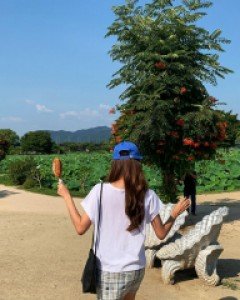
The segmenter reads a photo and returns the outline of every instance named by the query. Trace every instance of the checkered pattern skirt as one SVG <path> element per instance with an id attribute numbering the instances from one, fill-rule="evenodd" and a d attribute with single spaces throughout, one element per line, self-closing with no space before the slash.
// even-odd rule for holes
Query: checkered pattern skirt
<path id="1" fill-rule="evenodd" d="M 144 277 L 145 269 L 139 269 L 141 270 L 130 271 L 117 273 L 109 272 L 98 270 L 97 298 L 99 300 L 122 300 L 125 295 L 129 293 L 135 293 L 137 292 Z"/>

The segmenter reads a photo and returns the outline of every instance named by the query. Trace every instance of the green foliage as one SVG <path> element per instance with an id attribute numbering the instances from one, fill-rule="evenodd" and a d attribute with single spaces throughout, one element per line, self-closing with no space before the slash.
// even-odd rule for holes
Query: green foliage
<path id="1" fill-rule="evenodd" d="M 16 133 L 16 132 L 10 129 L 0 129 L 0 139 L 6 140 L 8 142 L 9 146 L 9 147 L 13 147 L 18 146 L 20 141 L 19 142 L 19 137 Z"/>
<path id="2" fill-rule="evenodd" d="M 4 158 L 7 153 L 11 153 L 15 147 L 17 147 L 19 144 L 19 136 L 13 130 L 9 129 L 0 129 L 0 160 Z"/>
<path id="3" fill-rule="evenodd" d="M 53 141 L 51 139 L 50 133 L 49 133 L 45 131 L 36 131 L 32 132 L 29 132 L 24 135 L 21 139 L 21 147 L 23 152 L 28 153 L 36 153 L 47 154 L 51 153 L 54 145 Z"/>
<path id="4" fill-rule="evenodd" d="M 240 122 L 239 119 L 236 125 L 236 144 L 240 145 Z"/>
<path id="5" fill-rule="evenodd" d="M 166 198 L 170 200 L 176 197 L 177 192 L 176 180 L 188 169 L 193 168 L 196 161 L 213 159 L 216 153 L 216 149 L 223 144 L 229 146 L 234 144 L 236 136 L 232 134 L 236 121 L 236 117 L 229 122 L 231 115 L 215 108 L 219 101 L 207 93 L 204 83 L 217 84 L 217 77 L 222 78 L 232 71 L 220 65 L 218 53 L 223 51 L 222 45 L 230 42 L 221 37 L 221 29 L 210 32 L 203 28 L 199 27 L 197 22 L 206 14 L 204 10 L 212 5 L 212 1 L 192 0 L 184 0 L 181 5 L 176 5 L 176 1 L 164 0 L 155 0 L 145 6 L 138 6 L 138 1 L 130 0 L 124 4 L 113 8 L 116 18 L 109 28 L 107 35 L 116 37 L 117 41 L 109 53 L 114 61 L 118 61 L 122 65 L 114 75 L 108 87 L 113 88 L 124 84 L 126 88 L 120 96 L 123 103 L 117 107 L 121 115 L 112 127 L 113 144 L 122 140 L 130 140 L 136 142 L 140 147 L 143 154 L 153 163 L 161 169 L 163 175 L 162 190 Z"/>
<path id="6" fill-rule="evenodd" d="M 13 184 L 8 174 L 1 174 L 0 177 L 0 184 L 2 184 L 8 186 L 12 186 Z"/>
<path id="7" fill-rule="evenodd" d="M 240 288 L 238 284 L 236 283 L 237 281 L 235 280 L 236 282 L 233 282 L 232 280 L 224 279 L 222 281 L 222 285 L 227 288 L 233 290 L 239 290 Z"/>
<path id="8" fill-rule="evenodd" d="M 8 166 L 8 170 L 9 176 L 14 185 L 23 185 L 27 178 L 30 178 L 32 173 L 33 169 L 36 169 L 37 166 L 35 160 L 29 157 L 27 158 L 14 160 L 10 162 Z"/>
<path id="9" fill-rule="evenodd" d="M 59 145 L 58 146 L 59 153 L 63 153 L 61 154 L 80 152 L 105 151 L 109 150 L 109 144 L 108 142 L 96 143 L 80 143 L 74 142 L 76 143 L 71 142 L 67 142 Z"/>
<path id="10" fill-rule="evenodd" d="M 5 158 L 6 155 L 9 150 L 10 147 L 14 140 L 14 132 L 10 130 L 6 129 L 0 129 L 0 161 Z"/>
<path id="11" fill-rule="evenodd" d="M 22 150 L 20 145 L 18 146 L 10 147 L 9 151 L 8 152 L 9 155 L 18 155 L 22 154 Z"/>
<path id="12" fill-rule="evenodd" d="M 81 194 L 86 194 L 90 190 L 92 186 L 98 182 L 101 177 L 105 176 L 108 172 L 109 165 L 111 158 L 108 153 L 96 153 L 85 153 L 77 154 L 59 155 L 63 163 L 63 178 L 68 183 L 70 190 L 81 192 Z M 25 165 L 25 160 L 33 161 L 34 168 L 28 167 L 32 170 L 23 178 L 26 178 L 30 176 L 39 182 L 36 178 L 40 179 L 41 185 L 47 188 L 56 189 L 57 185 L 57 181 L 52 174 L 52 161 L 55 156 L 53 155 L 34 155 L 29 159 L 29 156 L 17 156 L 10 155 L 0 165 L 0 174 L 9 174 L 10 170 L 14 165 L 23 164 Z"/>
<path id="13" fill-rule="evenodd" d="M 28 177 L 27 177 L 23 185 L 23 188 L 29 190 L 27 189 L 31 189 L 35 187 L 36 187 L 37 183 L 36 180 L 32 179 L 34 178 Z"/>
<path id="14" fill-rule="evenodd" d="M 196 164 L 196 171 L 198 175 L 198 189 L 199 193 L 207 191 L 214 192 L 229 191 L 240 190 L 240 151 L 234 150 L 236 151 L 224 151 L 218 152 L 218 159 L 211 161 L 203 161 L 200 163 Z"/>
<path id="15" fill-rule="evenodd" d="M 9 148 L 9 144 L 8 141 L 2 138 L 0 138 L 0 161 L 5 158 L 7 152 Z"/>
<path id="16" fill-rule="evenodd" d="M 80 196 L 85 196 L 95 184 L 99 182 L 99 179 L 105 177 L 109 172 L 111 161 L 111 154 L 104 152 L 102 153 L 97 152 L 93 153 L 85 153 L 62 155 L 59 156 L 63 163 L 63 178 L 73 194 Z M 240 190 L 240 150 L 232 150 L 228 151 L 218 151 L 217 159 L 212 161 L 200 161 L 196 163 L 196 170 L 198 177 L 198 183 L 197 187 L 198 193 L 219 192 Z M 55 155 L 38 155 L 29 157 L 27 156 L 9 156 L 0 163 L 0 182 L 10 182 L 7 179 L 13 166 L 16 166 L 13 171 L 14 174 L 25 174 L 23 178 L 20 175 L 20 182 L 17 175 L 17 184 L 23 184 L 25 181 L 25 188 L 32 188 L 32 185 L 41 187 L 42 192 L 56 191 L 57 187 L 57 181 L 52 174 L 52 161 Z M 150 187 L 160 194 L 163 201 L 167 200 L 162 192 L 161 187 L 163 181 L 163 177 L 158 166 L 151 165 L 145 161 L 143 168 Z M 182 191 L 182 186 L 179 190 Z"/>

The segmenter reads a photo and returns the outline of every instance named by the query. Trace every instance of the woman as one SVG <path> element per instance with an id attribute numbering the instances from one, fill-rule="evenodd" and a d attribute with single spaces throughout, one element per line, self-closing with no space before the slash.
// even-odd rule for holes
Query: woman
<path id="1" fill-rule="evenodd" d="M 142 158 L 139 153 L 137 146 L 133 143 L 124 141 L 116 146 L 113 153 L 113 160 L 108 180 L 108 183 L 104 183 L 102 193 L 101 217 L 99 235 L 97 241 L 97 247 L 96 251 L 98 259 L 98 284 L 97 293 L 98 299 L 105 300 L 134 300 L 144 275 L 146 261 L 144 248 L 145 234 L 145 227 L 147 223 L 151 223 L 158 238 L 163 240 L 168 233 L 177 217 L 185 210 L 189 207 L 190 203 L 188 199 L 182 199 L 175 205 L 168 220 L 164 226 L 158 213 L 163 205 L 154 191 L 148 189 L 147 183 L 145 179 L 140 161 Z M 89 229 L 92 223 L 97 225 L 101 184 L 96 185 L 82 203 L 85 213 L 81 216 L 76 208 L 68 190 L 63 184 L 59 184 L 58 193 L 64 198 L 73 223 L 78 234 L 82 235 Z"/>

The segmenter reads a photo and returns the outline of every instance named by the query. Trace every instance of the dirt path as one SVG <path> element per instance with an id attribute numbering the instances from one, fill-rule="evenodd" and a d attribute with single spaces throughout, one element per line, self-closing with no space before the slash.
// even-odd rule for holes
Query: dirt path
<path id="1" fill-rule="evenodd" d="M 82 269 L 90 246 L 91 232 L 82 237 L 76 236 L 67 214 L 63 200 L 59 198 L 35 194 L 0 185 L 0 300 L 19 299 L 26 299 L 36 300 L 41 299 L 64 299 L 68 300 L 87 299 L 95 299 L 95 297 L 81 294 L 80 278 Z M 194 272 L 190 270 L 179 273 L 177 277 L 177 283 L 173 286 L 164 286 L 161 279 L 161 273 L 159 269 L 147 270 L 145 278 L 136 300 L 187 299 L 201 300 L 206 299 L 214 300 L 223 299 L 240 299 L 240 192 L 234 193 L 198 196 L 198 216 L 189 220 L 188 223 L 194 223 L 220 205 L 227 205 L 230 209 L 230 214 L 222 229 L 219 241 L 225 247 L 219 262 L 219 273 L 223 278 L 224 286 L 214 287 L 205 287 L 197 277 Z M 76 203 L 80 209 L 80 199 L 76 199 Z M 236 290 L 230 290 L 235 286 Z"/>

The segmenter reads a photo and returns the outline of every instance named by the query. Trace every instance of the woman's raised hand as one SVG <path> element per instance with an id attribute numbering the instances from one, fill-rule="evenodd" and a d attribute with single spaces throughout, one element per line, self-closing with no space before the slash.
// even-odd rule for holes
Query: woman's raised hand
<path id="1" fill-rule="evenodd" d="M 58 192 L 57 190 L 58 195 L 64 198 L 71 197 L 70 194 L 69 190 L 68 189 L 61 180 L 60 182 L 59 180 L 58 188 Z"/>
<path id="2" fill-rule="evenodd" d="M 171 214 L 171 216 L 175 219 L 182 213 L 190 206 L 191 202 L 189 198 L 181 198 L 178 202 L 173 208 Z"/>

